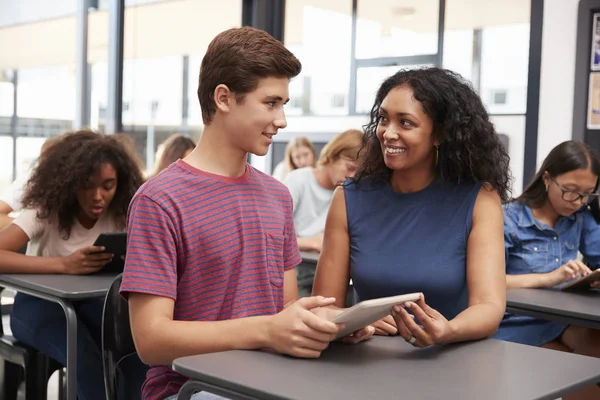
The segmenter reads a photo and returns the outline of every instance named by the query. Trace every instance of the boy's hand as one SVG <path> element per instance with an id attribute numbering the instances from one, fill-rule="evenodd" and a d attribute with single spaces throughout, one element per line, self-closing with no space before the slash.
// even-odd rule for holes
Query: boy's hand
<path id="1" fill-rule="evenodd" d="M 336 298 L 325 298 L 321 296 L 302 298 L 279 313 L 271 317 L 268 328 L 268 346 L 281 353 L 304 358 L 318 358 L 323 350 L 325 350 L 338 333 L 341 327 L 314 314 L 311 310 L 318 307 L 324 307 L 334 304 Z"/>

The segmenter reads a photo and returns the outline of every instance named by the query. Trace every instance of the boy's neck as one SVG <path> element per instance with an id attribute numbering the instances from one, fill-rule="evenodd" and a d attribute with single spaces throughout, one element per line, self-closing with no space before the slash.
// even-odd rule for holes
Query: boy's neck
<path id="1" fill-rule="evenodd" d="M 243 150 L 234 143 L 229 142 L 227 133 L 212 124 L 205 127 L 200 140 L 196 148 L 183 160 L 192 166 L 203 171 L 218 175 L 229 177 L 241 177 L 245 172 L 248 153 Z"/>

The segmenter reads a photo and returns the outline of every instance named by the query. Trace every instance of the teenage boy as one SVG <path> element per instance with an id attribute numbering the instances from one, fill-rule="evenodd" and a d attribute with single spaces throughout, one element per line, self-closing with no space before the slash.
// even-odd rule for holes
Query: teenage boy
<path id="1" fill-rule="evenodd" d="M 318 357 L 341 328 L 322 317 L 325 307 L 334 303 L 334 298 L 310 297 L 298 300 L 295 268 L 301 261 L 294 229 L 291 197 L 284 184 L 246 164 L 247 154 L 265 155 L 275 135 L 286 123 L 283 107 L 288 100 L 289 80 L 300 73 L 301 63 L 283 45 L 265 32 L 247 27 L 223 31 L 210 44 L 201 64 L 198 93 L 205 128 L 200 142 L 190 155 L 178 161 L 140 188 L 130 205 L 128 227 L 128 251 L 121 292 L 128 299 L 133 336 L 139 356 L 151 367 L 143 387 L 143 398 L 152 400 L 168 398 L 176 394 L 187 379 L 171 370 L 170 365 L 177 357 L 236 349 L 270 348 L 297 357 Z M 356 333 L 351 341 L 358 342 L 373 333 L 370 328 Z"/>

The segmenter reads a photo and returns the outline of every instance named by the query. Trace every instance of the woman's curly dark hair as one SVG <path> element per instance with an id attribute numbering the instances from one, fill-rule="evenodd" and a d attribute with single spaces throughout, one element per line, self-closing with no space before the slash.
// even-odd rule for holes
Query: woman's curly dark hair
<path id="1" fill-rule="evenodd" d="M 128 146 L 114 136 L 83 130 L 63 134 L 41 157 L 28 182 L 22 200 L 23 207 L 37 209 L 39 219 L 57 218 L 58 228 L 67 240 L 69 238 L 79 207 L 76 193 L 87 186 L 91 177 L 98 172 L 101 165 L 108 163 L 117 171 L 117 185 L 115 194 L 109 206 L 108 211 L 119 227 L 124 228 L 129 204 L 133 196 L 144 180 L 139 167 L 138 159 Z"/>
<path id="2" fill-rule="evenodd" d="M 437 175 L 444 181 L 456 183 L 479 181 L 488 183 L 497 191 L 503 201 L 509 201 L 511 179 L 509 167 L 509 157 L 497 134 L 486 110 L 480 98 L 468 83 L 459 75 L 451 71 L 439 68 L 422 68 L 424 69 L 401 70 L 384 81 L 377 93 L 375 102 L 370 112 L 370 120 L 363 128 L 365 132 L 360 153 L 359 169 L 353 181 L 357 183 L 364 178 L 370 181 L 379 182 L 390 180 L 392 171 L 385 164 L 379 139 L 376 134 L 379 121 L 379 109 L 384 99 L 392 89 L 402 86 L 412 89 L 415 99 L 421 103 L 424 111 L 433 121 L 433 138 L 440 140 L 439 155 L 436 171 Z"/>

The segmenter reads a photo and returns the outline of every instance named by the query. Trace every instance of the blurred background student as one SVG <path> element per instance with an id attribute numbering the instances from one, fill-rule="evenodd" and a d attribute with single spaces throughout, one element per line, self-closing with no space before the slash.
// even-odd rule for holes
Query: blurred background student
<path id="1" fill-rule="evenodd" d="M 284 159 L 275 168 L 272 176 L 282 182 L 283 182 L 290 172 L 297 169 L 307 167 L 314 167 L 317 158 L 316 156 L 316 152 L 313 145 L 307 137 L 295 137 L 289 141 L 286 147 Z"/>
<path id="2" fill-rule="evenodd" d="M 163 170 L 177 160 L 185 158 L 195 147 L 196 143 L 188 137 L 180 134 L 174 134 L 164 141 L 158 148 L 156 155 L 156 162 L 153 171 L 150 173 L 149 178 L 157 175 Z"/>
<path id="3" fill-rule="evenodd" d="M 351 129 L 335 136 L 322 150 L 316 167 L 310 167 L 300 168 L 290 172 L 284 182 L 291 194 L 293 201 L 294 224 L 300 250 L 321 252 L 321 250 L 326 219 L 330 203 L 336 186 L 342 184 L 348 177 L 353 177 L 357 168 L 358 153 L 362 140 L 362 131 Z M 315 272 L 314 266 L 308 266 L 300 264 L 297 268 L 298 287 L 300 296 L 310 296 Z"/>

